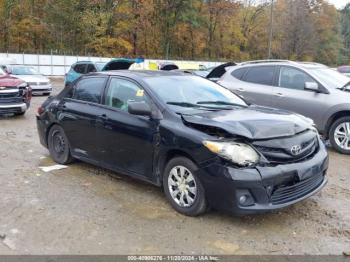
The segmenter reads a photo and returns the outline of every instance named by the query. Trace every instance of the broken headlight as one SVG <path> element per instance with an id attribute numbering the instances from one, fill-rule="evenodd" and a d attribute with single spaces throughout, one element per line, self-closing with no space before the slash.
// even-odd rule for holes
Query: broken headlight
<path id="1" fill-rule="evenodd" d="M 250 146 L 246 144 L 242 143 L 234 142 L 230 142 L 204 141 L 203 143 L 205 147 L 206 147 L 212 152 L 217 154 L 221 157 L 232 162 L 237 165 L 245 167 L 253 165 L 258 162 L 260 158 L 258 153 Z"/>

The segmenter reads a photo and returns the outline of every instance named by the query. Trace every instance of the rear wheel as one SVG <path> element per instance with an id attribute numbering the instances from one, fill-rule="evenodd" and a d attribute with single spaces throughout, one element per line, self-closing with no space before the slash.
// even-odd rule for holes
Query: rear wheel
<path id="1" fill-rule="evenodd" d="M 55 125 L 50 129 L 48 139 L 48 146 L 50 154 L 54 161 L 60 164 L 67 164 L 72 163 L 73 159 L 70 152 L 70 146 L 67 138 L 62 127 L 58 126 L 59 125 Z"/>
<path id="2" fill-rule="evenodd" d="M 207 206 L 204 189 L 201 183 L 196 174 L 196 172 L 198 169 L 196 165 L 190 160 L 184 157 L 176 157 L 169 161 L 164 171 L 163 178 L 163 185 L 165 194 L 168 200 L 174 209 L 180 213 L 189 216 L 197 216 L 205 212 Z"/>
<path id="3" fill-rule="evenodd" d="M 345 154 L 350 154 L 350 117 L 342 117 L 334 122 L 331 127 L 330 129 L 329 138 L 330 136 L 330 141 L 334 149 L 339 152 Z"/>

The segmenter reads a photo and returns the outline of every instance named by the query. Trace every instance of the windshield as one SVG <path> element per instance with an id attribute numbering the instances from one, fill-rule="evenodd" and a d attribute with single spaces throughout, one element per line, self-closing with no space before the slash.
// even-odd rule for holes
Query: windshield
<path id="1" fill-rule="evenodd" d="M 105 62 L 97 62 L 96 64 L 95 62 L 96 68 L 97 66 L 98 71 L 102 71 L 102 70 L 107 63 Z"/>
<path id="2" fill-rule="evenodd" d="M 32 67 L 13 67 L 11 68 L 12 70 L 12 74 L 15 75 L 38 75 L 39 73 Z"/>
<path id="3" fill-rule="evenodd" d="M 145 80 L 156 94 L 166 103 L 170 105 L 170 107 L 198 107 L 202 106 L 206 108 L 225 108 L 235 106 L 248 106 L 245 102 L 235 94 L 219 85 L 212 82 L 201 77 L 195 76 L 165 76 L 161 77 L 156 77 L 146 78 Z"/>
<path id="4" fill-rule="evenodd" d="M 348 77 L 336 71 L 329 68 L 311 68 L 313 69 L 309 69 L 310 74 L 311 74 L 316 78 L 326 85 L 326 87 L 337 88 L 341 88 L 348 84 L 350 80 Z"/>

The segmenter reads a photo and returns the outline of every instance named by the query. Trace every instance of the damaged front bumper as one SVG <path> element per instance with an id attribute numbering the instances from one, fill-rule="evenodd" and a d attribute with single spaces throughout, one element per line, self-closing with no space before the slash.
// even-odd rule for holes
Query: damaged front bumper
<path id="1" fill-rule="evenodd" d="M 199 175 L 206 191 L 207 201 L 211 207 L 241 215 L 259 213 L 283 208 L 305 199 L 316 193 L 326 185 L 327 181 L 326 174 L 328 167 L 328 155 L 324 144 L 320 139 L 318 151 L 312 157 L 300 162 L 270 166 L 259 166 L 252 168 L 236 168 L 230 165 L 224 164 L 219 160 L 209 164 L 204 164 L 199 170 Z"/>

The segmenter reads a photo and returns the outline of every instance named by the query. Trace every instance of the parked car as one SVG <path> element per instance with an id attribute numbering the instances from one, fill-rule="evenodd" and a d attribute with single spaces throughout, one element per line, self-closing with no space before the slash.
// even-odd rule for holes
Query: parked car
<path id="1" fill-rule="evenodd" d="M 39 73 L 35 68 L 30 66 L 14 65 L 2 65 L 2 67 L 7 73 L 28 83 L 28 84 L 31 88 L 34 95 L 50 95 L 52 91 L 52 86 L 50 80 L 45 76 Z"/>
<path id="2" fill-rule="evenodd" d="M 348 77 L 350 77 L 350 66 L 343 65 L 345 66 L 341 66 L 337 68 L 337 71 L 347 76 Z"/>
<path id="3" fill-rule="evenodd" d="M 159 70 L 168 71 L 174 70 L 178 70 L 179 68 L 175 63 L 169 62 L 163 62 L 165 63 L 161 63 L 159 66 Z"/>
<path id="4" fill-rule="evenodd" d="M 208 206 L 238 214 L 256 213 L 285 207 L 307 198 L 321 189 L 326 183 L 326 173 L 328 166 L 328 157 L 326 149 L 311 121 L 304 117 L 280 110 L 250 105 L 227 89 L 201 77 L 170 71 L 109 71 L 82 76 L 71 88 L 66 88 L 58 95 L 49 99 L 38 109 L 37 124 L 41 143 L 48 148 L 53 160 L 61 164 L 68 164 L 74 159 L 78 159 L 147 181 L 158 186 L 163 186 L 165 194 L 174 209 L 183 214 L 193 216 L 204 213 Z"/>
<path id="5" fill-rule="evenodd" d="M 207 74 L 206 78 L 214 82 L 217 82 L 226 72 L 226 68 L 229 67 L 234 66 L 237 64 L 233 62 L 229 62 L 220 65 L 210 69 L 212 70 Z"/>
<path id="6" fill-rule="evenodd" d="M 9 75 L 4 71 L 0 68 L 0 115 L 8 114 L 23 115 L 30 106 L 31 96 L 31 88 L 27 84 L 27 83 L 20 79 L 13 77 Z"/>
<path id="7" fill-rule="evenodd" d="M 221 85 L 231 90 L 244 97 L 248 102 L 264 106 L 268 106 L 292 111 L 313 119 L 320 133 L 327 139 L 329 139 L 334 149 L 345 154 L 350 154 L 350 79 L 347 77 L 321 64 L 313 63 L 272 60 L 270 61 L 255 61 L 243 63 L 229 68 L 219 81 Z"/>
<path id="8" fill-rule="evenodd" d="M 143 62 L 143 59 L 133 59 L 119 58 L 115 58 L 117 59 L 112 59 L 108 62 L 102 62 L 84 61 L 80 61 L 72 65 L 70 69 L 66 75 L 65 76 L 65 86 L 69 85 L 72 83 L 82 75 L 95 72 L 114 70 L 118 70 L 129 69 L 132 64 L 137 63 Z"/>

